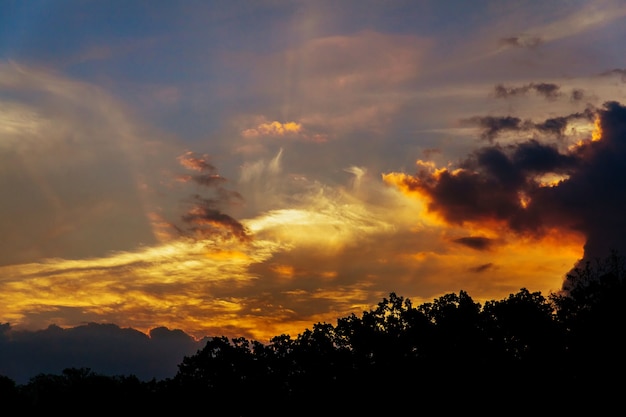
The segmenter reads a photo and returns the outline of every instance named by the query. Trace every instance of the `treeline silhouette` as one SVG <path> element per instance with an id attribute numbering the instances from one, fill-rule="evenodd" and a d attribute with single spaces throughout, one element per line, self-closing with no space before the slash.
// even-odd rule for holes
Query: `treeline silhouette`
<path id="1" fill-rule="evenodd" d="M 615 252 L 602 261 L 590 262 L 568 273 L 563 292 L 544 295 L 524 289 L 502 300 L 477 303 L 463 290 L 414 307 L 410 300 L 392 293 L 371 310 L 338 319 L 336 325 L 319 322 L 294 338 L 285 334 L 272 338 L 268 344 L 242 338 L 213 337 L 194 355 L 183 358 L 174 377 L 162 380 L 141 381 L 133 375 L 105 376 L 84 368 L 64 370 L 61 375 L 39 374 L 26 384 L 18 385 L 6 377 L 0 377 L 0 395 L 5 406 L 26 412 L 115 412 L 137 410 L 146 413 L 170 410 L 180 412 L 201 410 L 206 415 L 338 415 L 370 414 L 378 410 L 416 414 L 437 409 L 444 414 L 481 410 L 485 414 L 516 414 L 522 410 L 543 414 L 550 410 L 561 413 L 623 409 L 626 393 L 624 349 L 625 311 L 624 259 Z"/>

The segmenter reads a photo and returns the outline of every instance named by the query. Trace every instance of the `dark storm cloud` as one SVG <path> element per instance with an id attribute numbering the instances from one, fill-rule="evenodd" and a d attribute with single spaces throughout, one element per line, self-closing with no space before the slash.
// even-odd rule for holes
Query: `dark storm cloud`
<path id="1" fill-rule="evenodd" d="M 443 170 L 434 177 L 430 171 L 420 171 L 414 178 L 406 180 L 406 187 L 425 193 L 430 199 L 429 210 L 439 212 L 448 222 L 460 224 L 466 221 L 479 221 L 493 218 L 500 219 L 506 219 L 514 213 L 519 210 L 519 198 L 517 193 L 516 186 L 511 186 L 510 181 L 515 175 L 507 175 L 509 181 L 502 181 L 500 177 L 494 174 L 498 169 L 495 163 L 490 167 L 484 167 L 482 172 L 466 168 L 456 171 Z M 476 165 L 476 160 L 467 163 L 467 165 Z M 491 154 L 487 159 L 494 158 Z"/>
<path id="2" fill-rule="evenodd" d="M 542 187 L 535 179 L 546 173 L 569 174 L 579 162 L 575 155 L 561 154 L 555 146 L 541 143 L 536 140 L 530 140 L 525 142 L 506 146 L 496 145 L 480 148 L 459 164 L 461 169 L 452 171 L 443 170 L 434 177 L 430 171 L 423 170 L 407 183 L 408 187 L 421 191 L 430 197 L 430 209 L 439 212 L 451 223 L 462 223 L 466 221 L 480 221 L 492 219 L 508 222 L 511 227 L 517 230 L 530 230 L 538 227 L 537 221 L 532 213 L 520 203 L 520 194 L 530 197 Z"/>
<path id="3" fill-rule="evenodd" d="M 92 371 L 106 375 L 134 375 L 143 380 L 171 378 L 176 374 L 178 365 L 184 357 L 195 353 L 206 341 L 197 341 L 180 330 L 172 330 L 162 327 L 151 330 L 148 335 L 129 328 L 121 328 L 116 325 L 91 323 L 66 330 L 53 325 L 44 330 L 34 331 L 17 331 L 12 329 L 9 324 L 0 325 L 0 374 L 8 377 L 20 384 L 27 383 L 30 378 L 42 373 L 59 374 L 66 368 L 91 368 Z"/>
<path id="4" fill-rule="evenodd" d="M 490 249 L 494 243 L 493 239 L 482 237 L 477 237 L 472 236 L 468 237 L 464 237 L 456 239 L 453 242 L 481 251 Z"/>
<path id="5" fill-rule="evenodd" d="M 235 237 L 242 241 L 250 240 L 247 229 L 237 220 L 222 211 L 222 206 L 237 204 L 243 200 L 242 196 L 238 193 L 221 186 L 227 180 L 217 173 L 217 169 L 208 162 L 207 156 L 199 157 L 191 153 L 186 153 L 179 158 L 180 164 L 187 168 L 201 173 L 179 177 L 182 181 L 192 181 L 201 186 L 205 187 L 213 196 L 207 197 L 195 193 L 190 200 L 190 207 L 181 218 L 188 226 L 188 231 L 197 238 L 220 237 Z"/>
<path id="6" fill-rule="evenodd" d="M 569 168 L 575 165 L 576 161 L 572 156 L 560 153 L 556 146 L 541 143 L 534 139 L 524 142 L 509 146 L 511 163 L 520 174 L 526 177 L 534 173 L 539 174 L 550 172 L 559 173 L 567 172 Z"/>
<path id="7" fill-rule="evenodd" d="M 434 173 L 425 169 L 405 181 L 406 186 L 428 196 L 430 202 L 429 209 L 438 212 L 451 223 L 494 220 L 505 222 L 516 232 L 540 234 L 547 228 L 558 227 L 582 232 L 586 238 L 583 258 L 590 259 L 606 256 L 611 249 L 626 253 L 626 215 L 626 107 L 616 102 L 608 102 L 594 113 L 598 118 L 602 139 L 594 141 L 589 140 L 566 151 L 561 151 L 555 146 L 531 140 L 507 146 L 492 145 L 480 149 L 461 162 L 459 170 L 445 170 Z M 560 175 L 562 180 L 549 186 L 541 182 L 541 177 L 546 175 Z M 576 113 L 574 117 L 591 117 L 589 112 Z M 510 126 L 520 125 L 517 121 Z"/>
<path id="8" fill-rule="evenodd" d="M 475 159 L 470 163 L 463 165 L 470 167 L 475 164 L 489 180 L 497 181 L 506 187 L 517 187 L 525 179 L 519 169 L 516 169 L 510 157 L 505 153 L 505 149 L 499 146 L 484 148 L 475 153 Z"/>
<path id="9" fill-rule="evenodd" d="M 552 193 L 542 197 L 539 203 L 554 204 L 575 221 L 576 228 L 584 233 L 587 239 L 585 245 L 585 258 L 590 259 L 606 256 L 612 248 L 626 254 L 626 239 L 624 235 L 626 228 L 626 168 L 626 107 L 616 102 L 607 102 L 598 114 L 602 133 L 601 140 L 590 143 L 578 150 L 578 156 L 581 160 L 581 165 L 562 186 L 556 187 Z"/>
<path id="10" fill-rule="evenodd" d="M 535 91 L 536 93 L 549 99 L 556 99 L 561 93 L 560 88 L 557 84 L 549 83 L 532 83 L 517 87 L 506 87 L 501 84 L 495 85 L 495 96 L 498 98 L 505 98 L 524 95 L 530 91 Z"/>

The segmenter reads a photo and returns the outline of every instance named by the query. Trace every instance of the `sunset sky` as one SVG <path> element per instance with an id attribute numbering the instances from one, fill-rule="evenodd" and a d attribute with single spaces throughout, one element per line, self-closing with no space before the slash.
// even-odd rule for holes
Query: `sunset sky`
<path id="1" fill-rule="evenodd" d="M 626 3 L 616 0 L 505 1 L 417 0 L 104 1 L 8 1 L 0 2 L 0 316 L 5 344 L 50 328 L 69 329 L 89 323 L 110 324 L 147 333 L 156 328 L 181 331 L 195 338 L 223 335 L 267 342 L 271 336 L 299 333 L 315 324 L 367 310 L 394 291 L 416 305 L 462 289 L 478 302 L 504 298 L 522 288 L 547 293 L 559 290 L 566 273 L 580 260 L 607 256 L 610 249 L 626 249 L 626 54 Z"/>

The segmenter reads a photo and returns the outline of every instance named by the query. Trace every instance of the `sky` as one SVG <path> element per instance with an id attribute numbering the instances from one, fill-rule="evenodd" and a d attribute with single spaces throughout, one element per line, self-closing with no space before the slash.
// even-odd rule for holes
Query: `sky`
<path id="1" fill-rule="evenodd" d="M 244 337 L 262 342 L 282 334 L 297 335 L 318 322 L 335 323 L 337 318 L 369 310 L 393 291 L 417 305 L 463 289 L 477 302 L 502 299 L 522 288 L 547 294 L 559 291 L 567 273 L 583 262 L 607 256 L 611 250 L 625 251 L 626 167 L 626 3 L 609 0 L 510 1 L 261 0 L 257 1 L 4 1 L 0 2 L 0 345 L 8 353 L 0 372 L 21 381 L 33 373 L 83 365 L 108 372 L 130 370 L 142 376 L 172 376 L 183 354 L 195 353 L 207 336 Z"/>

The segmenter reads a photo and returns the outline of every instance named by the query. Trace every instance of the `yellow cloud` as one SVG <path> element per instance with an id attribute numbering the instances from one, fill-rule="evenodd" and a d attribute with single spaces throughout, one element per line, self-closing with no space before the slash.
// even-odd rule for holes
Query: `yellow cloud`
<path id="1" fill-rule="evenodd" d="M 303 129 L 301 124 L 296 122 L 288 122 L 282 123 L 278 121 L 260 123 L 258 126 L 242 131 L 242 136 L 249 138 L 251 137 L 268 136 L 277 136 L 296 135 L 302 132 Z"/>
<path id="2" fill-rule="evenodd" d="M 301 208 L 272 210 L 264 215 L 246 222 L 246 226 L 256 235 L 272 240 L 277 240 L 290 245 L 303 246 L 311 246 L 322 251 L 335 251 L 346 245 L 356 243 L 361 236 L 380 233 L 387 233 L 393 231 L 393 226 L 385 221 L 375 218 L 362 207 L 355 205 L 328 204 L 322 207 L 310 209 Z"/>

